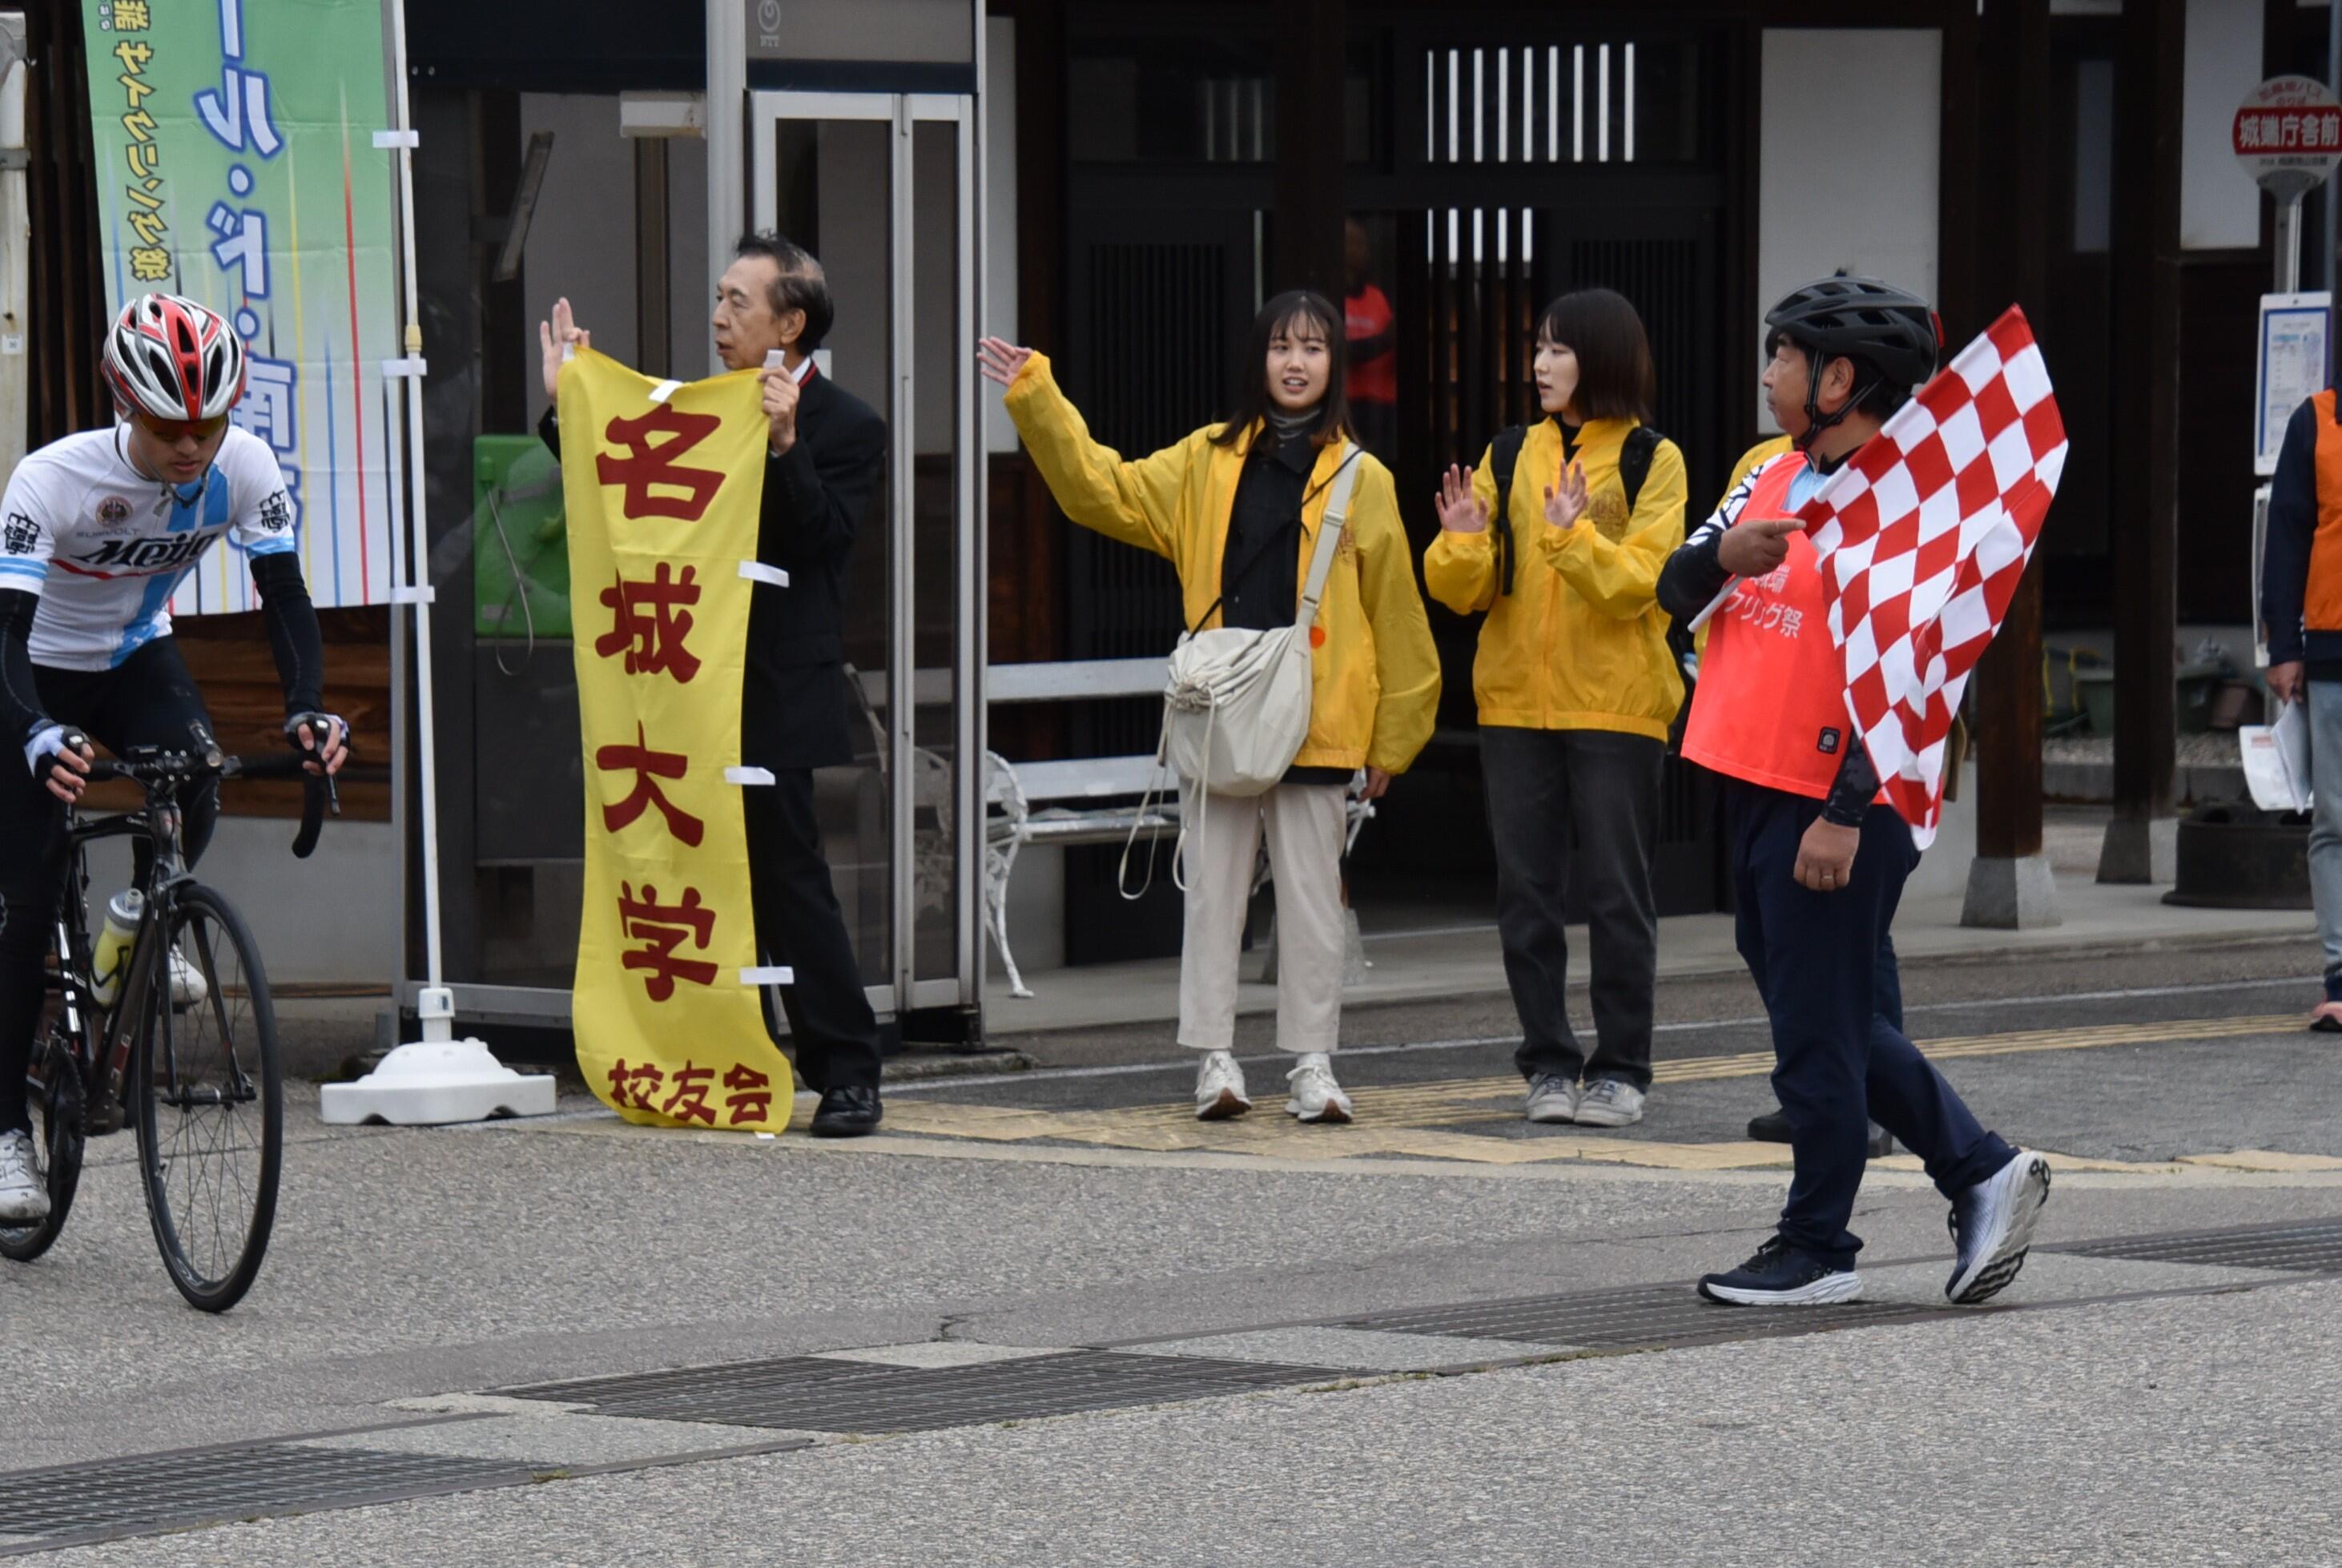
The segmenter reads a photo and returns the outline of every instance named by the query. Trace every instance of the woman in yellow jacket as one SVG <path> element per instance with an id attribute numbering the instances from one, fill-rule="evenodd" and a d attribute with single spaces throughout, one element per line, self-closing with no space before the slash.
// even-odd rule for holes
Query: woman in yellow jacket
<path id="1" fill-rule="evenodd" d="M 1340 892 L 1346 792 L 1361 768 L 1363 797 L 1376 799 L 1414 759 L 1434 729 L 1439 669 L 1387 470 L 1351 438 L 1344 398 L 1345 323 L 1339 309 L 1316 293 L 1293 292 L 1271 300 L 1256 320 L 1235 415 L 1150 455 L 1129 461 L 1091 439 L 1082 417 L 1058 388 L 1045 355 L 988 337 L 979 347 L 985 374 L 1006 386 L 1006 405 L 1057 504 L 1074 522 L 1170 559 L 1180 579 L 1186 625 L 1269 629 L 1292 625 L 1332 484 L 1346 463 L 1358 467 L 1347 517 L 1312 634 L 1313 701 L 1306 738 L 1282 782 L 1256 798 L 1209 794 L 1183 784 L 1183 822 L 1208 824 L 1184 841 L 1185 904 L 1178 1041 L 1201 1053 L 1196 1097 L 1199 1119 L 1223 1119 L 1250 1109 L 1243 1074 L 1232 1055 L 1238 949 L 1257 847 L 1265 826 L 1278 911 L 1278 1045 L 1296 1056 L 1286 1110 L 1304 1122 L 1347 1122 L 1353 1108 L 1333 1076 L 1346 934 Z"/>
<path id="2" fill-rule="evenodd" d="M 1526 432 L 1502 512 L 1488 456 L 1476 472 L 1450 469 L 1438 501 L 1442 532 L 1427 552 L 1424 574 L 1430 594 L 1457 613 L 1486 612 L 1474 668 L 1484 777 L 1498 864 L 1498 920 L 1508 983 L 1525 1034 L 1515 1061 L 1528 1084 L 1528 1120 L 1620 1127 L 1640 1120 L 1649 1084 L 1657 922 L 1651 877 L 1666 735 L 1684 696 L 1681 676 L 1665 640 L 1669 619 L 1655 604 L 1658 571 L 1683 539 L 1687 481 L 1678 448 L 1640 428 L 1648 418 L 1656 378 L 1642 322 L 1623 295 L 1597 288 L 1566 295 L 1547 306 L 1538 324 L 1533 367 L 1545 419 Z M 1590 924 L 1596 1046 L 1589 1061 L 1574 1034 L 1566 1006 L 1565 899 L 1574 875 L 1584 891 Z"/>

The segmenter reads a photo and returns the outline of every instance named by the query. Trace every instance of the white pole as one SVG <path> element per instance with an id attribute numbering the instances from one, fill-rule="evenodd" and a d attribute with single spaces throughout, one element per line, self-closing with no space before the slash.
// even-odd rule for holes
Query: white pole
<path id="1" fill-rule="evenodd" d="M 29 237 L 26 174 L 20 166 L 0 171 L 0 474 L 11 474 L 25 454 L 27 440 L 28 358 L 26 351 Z M 0 14 L 0 151 L 24 156 L 25 146 L 24 106 L 27 67 L 23 56 L 25 19 L 22 13 Z"/>
<path id="2" fill-rule="evenodd" d="M 417 708 L 417 731 L 427 985 L 436 990 L 443 983 L 436 829 L 435 765 L 425 490 L 421 365 L 414 364 L 406 376 L 408 524 L 411 528 Z M 387 4 L 393 25 L 394 131 L 408 134 L 396 150 L 404 314 L 403 348 L 410 362 L 422 358 L 414 224 L 411 125 L 403 3 Z M 446 1038 L 446 1021 L 438 1019 L 438 1038 Z M 433 1037 L 426 1019 L 425 1038 Z"/>
<path id="3" fill-rule="evenodd" d="M 321 1117 L 325 1123 L 346 1124 L 375 1120 L 407 1124 L 477 1121 L 495 1114 L 550 1114 L 557 1103 L 553 1080 L 545 1074 L 525 1077 L 501 1065 L 480 1040 L 453 1038 L 454 997 L 444 983 L 438 888 L 434 693 L 431 665 L 429 554 L 426 524 L 422 384 L 423 366 L 414 223 L 412 158 L 415 137 L 410 122 L 403 0 L 384 0 L 392 25 L 393 125 L 389 141 L 395 147 L 403 282 L 404 346 L 407 444 L 405 476 L 411 494 L 405 514 L 412 551 L 403 548 L 396 511 L 398 484 L 393 484 L 393 592 L 411 604 L 415 629 L 417 764 L 425 928 L 426 983 L 415 1001 L 423 1038 L 393 1050 L 379 1067 L 355 1084 L 328 1084 L 321 1089 Z"/>

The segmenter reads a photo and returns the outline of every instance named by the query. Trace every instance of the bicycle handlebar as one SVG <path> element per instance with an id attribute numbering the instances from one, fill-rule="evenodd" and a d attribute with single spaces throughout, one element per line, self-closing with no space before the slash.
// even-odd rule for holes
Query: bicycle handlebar
<path id="1" fill-rule="evenodd" d="M 309 774 L 305 754 L 274 754 L 255 758 L 225 754 L 214 746 L 200 750 L 149 747 L 135 747 L 124 758 L 94 760 L 87 775 L 93 782 L 111 778 L 128 779 L 152 790 L 199 777 L 298 778 L 304 783 L 304 804 L 300 825 L 292 847 L 296 858 L 309 858 L 318 841 L 326 811 L 340 814 L 337 788 L 331 775 Z"/>

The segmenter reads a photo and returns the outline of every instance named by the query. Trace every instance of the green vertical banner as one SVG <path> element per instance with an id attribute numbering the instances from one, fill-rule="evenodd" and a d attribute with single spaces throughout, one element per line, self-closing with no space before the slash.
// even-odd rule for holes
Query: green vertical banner
<path id="1" fill-rule="evenodd" d="M 246 343 L 250 384 L 233 417 L 275 451 L 295 504 L 304 573 L 319 605 L 375 604 L 389 598 L 391 395 L 382 365 L 397 358 L 391 156 L 375 140 L 388 125 L 382 0 L 83 0 L 103 260 L 111 308 L 148 290 L 182 294 L 220 313 Z M 248 572 L 224 549 L 183 582 L 170 606 L 175 614 L 255 608 Z"/>

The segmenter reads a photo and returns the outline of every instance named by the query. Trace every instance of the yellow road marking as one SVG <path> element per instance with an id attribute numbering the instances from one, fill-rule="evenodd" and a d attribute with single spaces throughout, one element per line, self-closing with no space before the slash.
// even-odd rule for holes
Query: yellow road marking
<path id="1" fill-rule="evenodd" d="M 1787 1167 L 1789 1158 L 1786 1146 L 1754 1143 L 1683 1144 L 1579 1135 L 1515 1137 L 1466 1134 L 1440 1130 L 1516 1114 L 1522 1091 L 1519 1078 L 1508 1074 L 1352 1090 L 1358 1124 L 1304 1127 L 1285 1119 L 1279 1096 L 1264 1092 L 1251 1118 L 1201 1124 L 1184 1102 L 1103 1110 L 1056 1112 L 899 1098 L 887 1106 L 888 1131 L 956 1139 L 1017 1143 L 1041 1139 L 1105 1147 L 1160 1152 L 1209 1151 L 1287 1158 L 1337 1159 L 1373 1154 L 1399 1154 L 1503 1164 L 1582 1160 L 1682 1171 Z M 2295 1031 L 2300 1020 L 2291 1014 L 2024 1031 L 1918 1042 L 1922 1053 L 1937 1060 L 2123 1045 L 2203 1041 Z M 1660 1084 L 1715 1081 L 1769 1074 L 1775 1057 L 1769 1051 L 1658 1063 L 1653 1075 Z M 2262 1171 L 2342 1170 L 2342 1160 L 2244 1150 L 2232 1154 L 2196 1156 L 2193 1163 Z M 2071 1169 L 2170 1173 L 2174 1164 L 2059 1158 Z"/>

